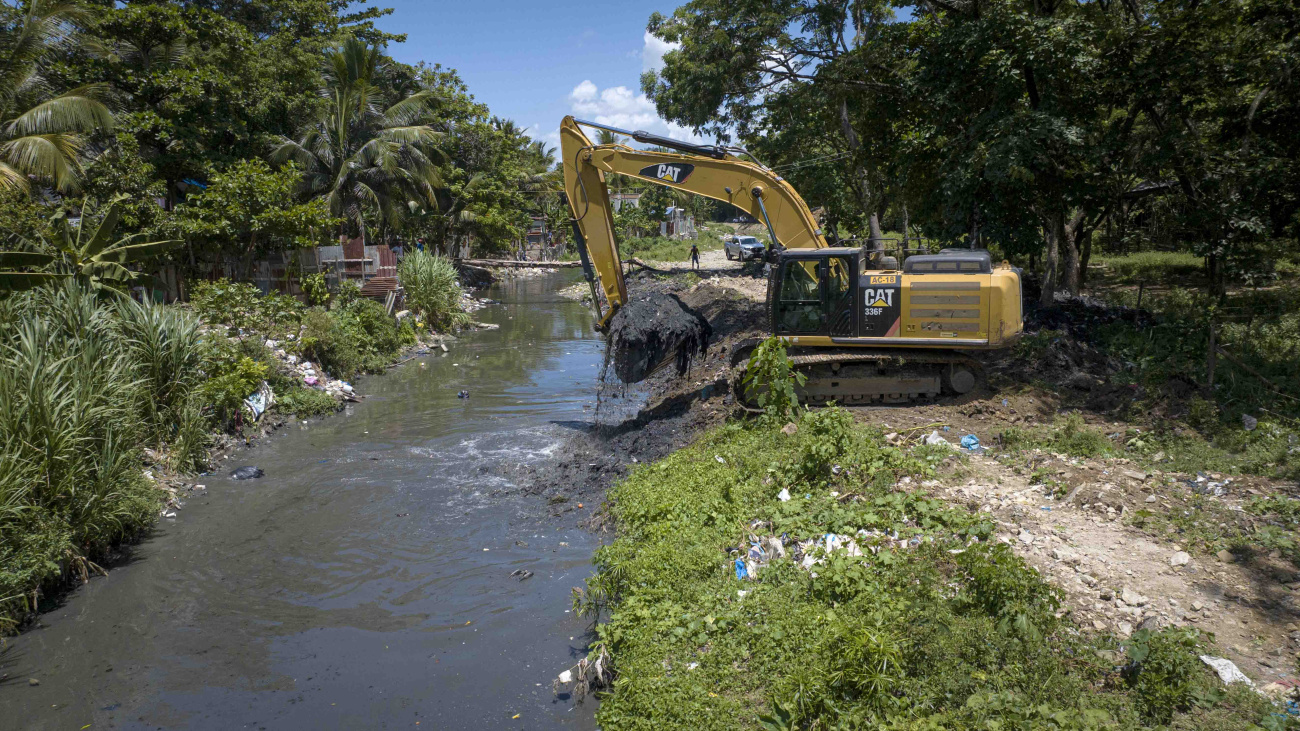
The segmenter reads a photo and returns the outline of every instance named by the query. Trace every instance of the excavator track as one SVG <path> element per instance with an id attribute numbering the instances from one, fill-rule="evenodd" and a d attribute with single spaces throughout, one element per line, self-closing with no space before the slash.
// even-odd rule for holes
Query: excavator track
<path id="1" fill-rule="evenodd" d="M 805 384 L 797 389 L 800 402 L 811 405 L 823 405 L 833 402 L 843 405 L 879 403 L 896 404 L 919 402 L 968 393 L 984 382 L 983 368 L 977 359 L 958 351 L 853 348 L 832 350 L 791 350 L 789 356 L 795 369 L 807 377 Z M 738 401 L 749 409 L 758 407 L 745 391 L 744 378 L 754 343 L 745 343 L 735 349 L 732 356 L 734 392 Z"/>

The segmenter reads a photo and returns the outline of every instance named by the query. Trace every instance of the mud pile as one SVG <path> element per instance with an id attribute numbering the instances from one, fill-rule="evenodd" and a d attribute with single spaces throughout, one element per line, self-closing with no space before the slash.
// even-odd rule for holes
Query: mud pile
<path id="1" fill-rule="evenodd" d="M 707 350 L 712 329 L 706 318 L 683 304 L 676 296 L 660 293 L 651 293 L 626 304 L 611 318 L 608 331 L 608 357 L 618 378 L 625 383 L 637 383 L 643 381 L 659 366 L 669 359 L 675 358 L 678 376 L 685 373 L 696 354 L 703 355 Z"/>

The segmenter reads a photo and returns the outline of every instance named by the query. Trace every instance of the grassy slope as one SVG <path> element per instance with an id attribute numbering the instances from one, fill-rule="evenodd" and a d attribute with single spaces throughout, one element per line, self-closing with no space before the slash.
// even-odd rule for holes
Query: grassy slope
<path id="1" fill-rule="evenodd" d="M 853 426 L 845 413 L 828 409 L 803 417 L 797 436 L 787 436 L 773 425 L 726 425 L 658 463 L 640 468 L 610 493 L 619 539 L 596 556 L 600 571 L 579 604 L 613 611 L 599 633 L 618 674 L 598 713 L 602 728 L 1005 728 L 1139 728 L 1173 721 L 1175 728 L 1251 728 L 1268 710 L 1260 699 L 1243 691 L 1224 698 L 1215 679 L 1195 660 L 1197 638 L 1179 630 L 1135 637 L 1148 656 L 1121 675 L 1124 653 L 1110 637 L 1086 641 L 1057 619 L 1055 593 L 1007 550 L 967 541 L 989 533 L 975 515 L 894 487 L 901 476 L 924 477 L 934 453 L 906 454 L 882 445 L 877 434 Z M 813 538 L 830 531 L 883 530 L 921 539 L 917 547 L 901 550 L 882 538 L 858 538 L 881 549 L 854 559 L 841 554 L 809 572 L 796 567 L 791 558 L 777 559 L 753 582 L 736 580 L 728 548 L 749 546 L 751 534 Z M 787 503 L 776 498 L 783 486 L 795 497 Z"/>

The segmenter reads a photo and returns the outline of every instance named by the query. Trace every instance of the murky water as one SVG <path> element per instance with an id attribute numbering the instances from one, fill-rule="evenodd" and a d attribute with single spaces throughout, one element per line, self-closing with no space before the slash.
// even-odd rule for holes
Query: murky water
<path id="1" fill-rule="evenodd" d="M 588 576 L 595 540 L 566 519 L 547 519 L 544 506 L 492 470 L 495 464 L 542 462 L 564 439 L 567 423 L 589 420 L 602 351 L 585 308 L 551 294 L 562 284 L 554 277 L 520 280 L 489 292 L 503 303 L 475 315 L 502 328 L 469 335 L 445 355 L 430 355 L 362 383 L 367 399 L 341 415 L 282 431 L 223 465 L 223 474 L 238 464 L 257 464 L 267 477 L 249 483 L 204 477 L 208 489 L 134 551 L 131 561 L 72 593 L 63 606 L 42 616 L 42 626 L 16 639 L 0 661 L 12 680 L 0 689 L 0 727 L 20 729 L 126 729 L 593 728 L 593 703 L 576 707 L 551 695 L 550 680 L 585 651 L 587 624 L 568 613 L 570 590 Z M 508 576 L 518 568 L 536 575 L 522 582 Z"/>

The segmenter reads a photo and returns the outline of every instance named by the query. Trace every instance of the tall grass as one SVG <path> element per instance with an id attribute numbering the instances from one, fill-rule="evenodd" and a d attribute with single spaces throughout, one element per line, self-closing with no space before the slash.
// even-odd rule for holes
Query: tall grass
<path id="1" fill-rule="evenodd" d="M 1198 279 L 1204 276 L 1204 258 L 1187 252 L 1146 251 L 1126 255 L 1098 256 L 1093 258 L 1093 262 L 1103 264 L 1108 274 L 1118 283 L 1185 284 L 1190 280 Z"/>
<path id="2" fill-rule="evenodd" d="M 202 426 L 192 394 L 195 387 L 199 337 L 196 323 L 185 315 L 127 301 L 106 301 L 70 282 L 63 287 L 26 293 L 0 302 L 0 539 L 0 625 L 15 623 L 25 612 L 33 610 L 41 588 L 71 573 L 85 576 L 95 560 L 114 544 L 131 537 L 153 522 L 160 505 L 161 493 L 142 475 L 141 448 L 169 446 L 175 460 L 193 464 L 204 446 Z"/>
<path id="3" fill-rule="evenodd" d="M 398 268 L 399 279 L 404 289 L 407 305 L 432 328 L 441 331 L 446 331 L 469 323 L 469 317 L 461 308 L 460 301 L 461 293 L 454 264 L 448 259 L 436 254 L 415 250 L 406 255 Z"/>

